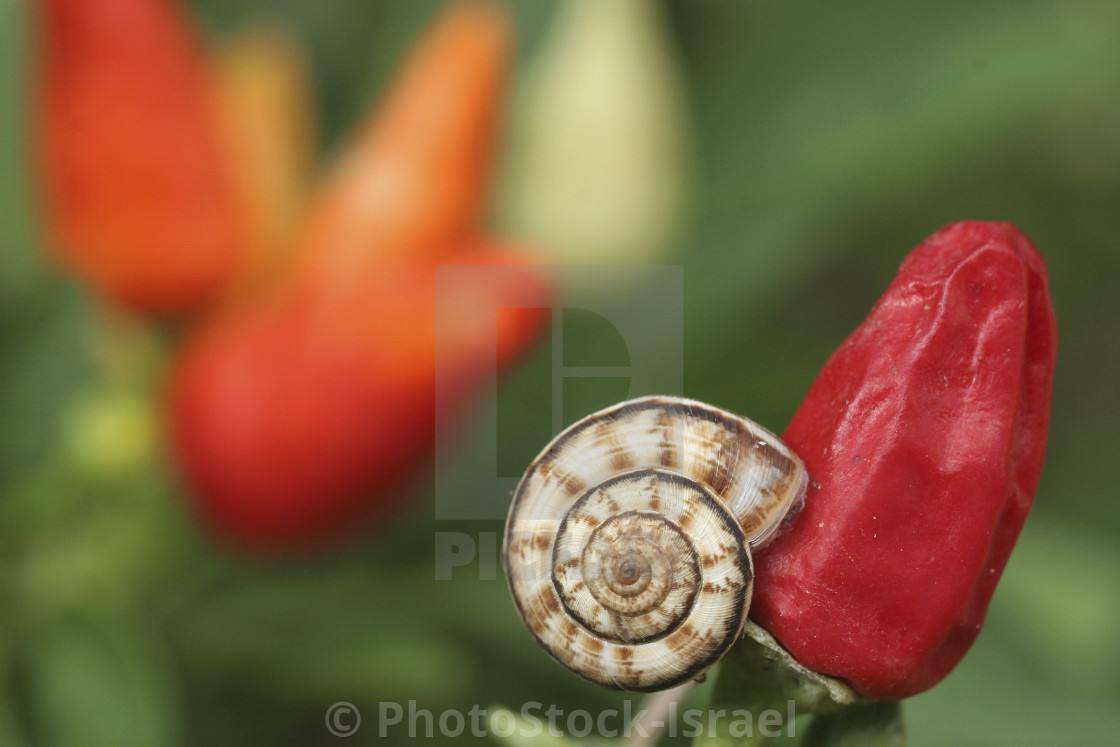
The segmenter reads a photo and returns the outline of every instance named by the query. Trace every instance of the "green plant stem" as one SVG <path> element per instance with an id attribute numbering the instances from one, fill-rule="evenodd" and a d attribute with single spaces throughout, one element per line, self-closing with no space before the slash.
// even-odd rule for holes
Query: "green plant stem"
<path id="1" fill-rule="evenodd" d="M 811 714 L 813 718 L 801 743 L 815 747 L 835 747 L 841 745 L 903 745 L 906 739 L 901 724 L 901 705 L 896 702 L 867 701 L 842 682 L 809 670 L 802 666 L 763 629 L 749 621 L 744 637 L 723 659 L 709 706 L 710 726 L 694 743 L 708 747 L 753 747 L 766 744 L 781 733 L 796 738 L 797 725 L 794 721 L 797 715 Z"/>
<path id="2" fill-rule="evenodd" d="M 871 703 L 850 705 L 836 712 L 816 716 L 809 726 L 802 743 L 803 747 L 883 747 L 904 745 L 906 741 L 901 715 L 901 703 L 897 701 L 876 701 Z"/>

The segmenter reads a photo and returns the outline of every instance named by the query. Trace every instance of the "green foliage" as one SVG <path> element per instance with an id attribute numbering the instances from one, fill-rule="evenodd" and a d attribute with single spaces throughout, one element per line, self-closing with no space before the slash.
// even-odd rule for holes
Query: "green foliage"
<path id="1" fill-rule="evenodd" d="M 985 631 L 963 663 L 940 685 L 906 704 L 911 745 L 1106 743 L 1119 731 L 1120 670 L 1115 446 L 1120 336 L 1115 290 L 1120 280 L 1120 136 L 1120 6 L 1108 3 L 988 2 L 819 4 L 676 0 L 666 5 L 691 88 L 696 159 L 692 228 L 677 256 L 685 274 L 685 394 L 737 410 L 779 431 L 830 352 L 865 315 L 909 248 L 947 222 L 970 218 L 1013 221 L 1047 258 L 1061 333 L 1049 456 L 1033 513 L 994 600 Z M 28 118 L 34 31 L 27 2 L 0 0 L 0 743 L 15 745 L 333 745 L 323 715 L 338 700 L 356 704 L 364 718 L 350 745 L 374 743 L 380 703 L 412 701 L 432 711 L 542 702 L 568 710 L 618 708 L 624 699 L 575 680 L 539 651 L 521 627 L 498 570 L 477 564 L 454 569 L 451 582 L 433 579 L 433 534 L 501 532 L 501 523 L 436 521 L 430 474 L 409 486 L 411 507 L 329 555 L 270 562 L 245 558 L 214 542 L 196 520 L 159 436 L 161 335 L 122 324 L 95 325 L 93 300 L 52 268 L 37 237 Z M 382 88 L 395 60 L 437 4 L 407 0 L 288 0 L 280 3 L 198 0 L 191 6 L 215 35 L 264 10 L 290 23 L 311 45 L 328 149 Z M 504 474 L 541 447 L 552 417 L 540 377 L 552 362 L 545 342 L 538 355 L 498 387 Z M 618 333 L 577 313 L 583 357 L 614 362 Z M 548 26 L 551 3 L 521 0 L 515 6 L 526 59 Z M 609 384 L 578 393 L 581 412 L 604 404 L 619 393 Z M 533 396 L 522 408 L 508 398 Z"/>

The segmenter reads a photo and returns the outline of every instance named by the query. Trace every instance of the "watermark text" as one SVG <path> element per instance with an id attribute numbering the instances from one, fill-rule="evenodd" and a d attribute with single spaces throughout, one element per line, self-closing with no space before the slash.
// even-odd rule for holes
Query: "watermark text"
<path id="1" fill-rule="evenodd" d="M 794 700 L 787 701 L 785 709 L 769 708 L 756 713 L 745 709 L 718 709 L 680 708 L 680 703 L 671 703 L 666 711 L 656 714 L 627 700 L 620 707 L 593 711 L 582 709 L 569 710 L 535 701 L 525 702 L 518 711 L 475 705 L 466 710 L 450 709 L 436 710 L 420 707 L 415 699 L 404 703 L 387 701 L 378 703 L 376 728 L 378 737 L 457 737 L 462 736 L 510 738 L 556 737 L 645 738 L 660 734 L 690 738 L 706 735 L 721 734 L 734 738 L 796 736 L 796 709 Z M 353 703 L 334 703 L 327 712 L 327 728 L 335 736 L 345 737 L 355 733 L 361 723 L 361 715 Z"/>

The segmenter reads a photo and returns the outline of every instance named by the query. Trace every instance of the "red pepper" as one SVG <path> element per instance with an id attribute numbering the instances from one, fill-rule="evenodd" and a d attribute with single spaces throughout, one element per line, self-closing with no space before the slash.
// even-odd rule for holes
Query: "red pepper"
<path id="1" fill-rule="evenodd" d="M 878 699 L 900 699 L 932 687 L 954 667 L 977 637 L 993 592 L 1032 503 L 1043 462 L 1056 346 L 1056 326 L 1044 263 L 1036 249 L 1015 227 L 1004 223 L 964 222 L 947 226 L 915 248 L 870 316 L 827 362 L 783 436 L 804 460 L 813 482 L 803 510 L 758 558 L 752 613 L 805 667 L 848 680 L 861 695 Z"/>
<path id="2" fill-rule="evenodd" d="M 171 386 L 171 423 L 178 460 L 210 524 L 240 548 L 280 551 L 323 543 L 351 530 L 356 523 L 392 503 L 402 483 L 432 450 L 435 406 L 435 277 L 437 264 L 517 264 L 522 253 L 475 235 L 509 45 L 509 21 L 500 5 L 465 3 L 451 6 L 412 56 L 387 102 L 346 150 L 314 202 L 297 245 L 294 278 L 271 293 L 245 300 L 199 325 L 174 364 Z M 538 269 L 524 266 L 451 291 L 452 322 L 441 361 L 453 379 L 449 407 L 467 401 L 497 360 L 499 368 L 533 341 L 544 315 L 478 313 L 495 308 L 533 309 L 545 305 L 549 285 Z"/>
<path id="3" fill-rule="evenodd" d="M 421 264 L 385 267 L 347 302 L 325 304 L 315 294 L 299 292 L 249 304 L 216 317 L 193 334 L 175 360 L 171 385 L 170 416 L 176 455 L 207 523 L 236 547 L 254 551 L 280 552 L 324 545 L 361 528 L 362 524 L 396 503 L 405 482 L 432 453 L 435 405 L 433 268 Z M 528 309 L 544 304 L 547 290 L 536 268 L 525 267 L 488 285 L 477 284 L 455 289 L 454 308 L 460 309 L 443 362 L 454 375 L 454 406 L 469 400 L 496 362 L 502 368 L 534 341 L 542 318 L 535 314 L 479 315 L 477 309 L 491 305 Z M 463 247 L 463 263 L 508 263 L 513 255 L 507 248 Z M 487 336 L 496 332 L 498 344 L 496 352 Z"/>
<path id="4" fill-rule="evenodd" d="M 211 101 L 210 72 L 182 10 L 169 0 L 42 0 L 43 58 L 39 90 L 39 147 L 42 159 L 46 224 L 52 244 L 69 266 L 108 298 L 133 309 L 153 314 L 184 313 L 217 296 L 242 268 L 249 246 L 243 206 L 237 195 L 232 165 Z"/>

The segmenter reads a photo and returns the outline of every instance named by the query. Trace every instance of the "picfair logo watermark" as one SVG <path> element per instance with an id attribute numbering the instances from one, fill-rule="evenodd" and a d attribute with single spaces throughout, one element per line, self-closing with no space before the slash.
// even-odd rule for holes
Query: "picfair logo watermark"
<path id="1" fill-rule="evenodd" d="M 478 580 L 495 580 L 498 576 L 498 561 L 501 539 L 499 533 L 482 531 L 477 533 L 455 532 L 436 532 L 434 536 L 435 545 L 434 562 L 436 581 L 452 581 L 458 568 L 461 573 L 474 573 Z"/>
<path id="2" fill-rule="evenodd" d="M 554 266 L 547 271 L 561 290 L 555 305 L 541 311 L 550 315 L 551 386 L 534 401 L 518 401 L 518 406 L 549 414 L 553 434 L 563 429 L 566 385 L 582 379 L 617 379 L 624 382 L 622 399 L 648 394 L 680 394 L 683 390 L 683 267 L 671 265 Z M 435 519 L 440 520 L 504 520 L 518 477 L 503 474 L 498 465 L 499 454 L 497 353 L 500 315 L 511 310 L 499 307 L 495 305 L 472 310 L 479 318 L 478 330 L 490 334 L 492 355 L 483 357 L 489 368 L 482 372 L 482 408 L 472 413 L 473 428 L 470 439 L 438 439 L 435 445 Z M 455 406 L 462 383 L 455 361 L 458 342 L 454 330 L 462 329 L 461 305 L 454 302 L 463 286 L 500 286 L 502 272 L 511 274 L 505 282 L 515 282 L 515 268 L 479 265 L 438 266 L 435 277 L 435 392 L 437 433 L 449 433 L 462 425 L 462 412 Z M 625 350 L 623 366 L 611 355 L 595 361 L 595 351 L 583 350 L 579 360 L 567 360 L 568 352 L 579 347 L 578 330 L 568 329 L 565 320 L 573 310 L 593 315 L 614 329 Z"/>
<path id="3" fill-rule="evenodd" d="M 565 426 L 586 404 L 575 396 L 576 409 L 568 413 L 564 404 L 583 382 L 614 381 L 610 390 L 619 396 L 598 406 L 645 394 L 680 394 L 683 390 L 683 267 L 670 265 L 630 266 L 557 266 L 547 270 L 562 290 L 554 306 L 535 311 L 546 316 L 550 343 L 548 381 L 528 394 L 518 391 L 515 409 L 533 412 L 536 419 L 546 418 L 539 447 Z M 499 455 L 511 446 L 499 434 L 499 385 L 496 362 L 501 315 L 515 310 L 501 308 L 496 305 L 477 309 L 479 330 L 490 330 L 494 354 L 483 357 L 492 367 L 482 372 L 481 403 L 472 413 L 470 438 L 443 438 L 435 444 L 435 518 L 440 521 L 504 520 L 519 476 L 506 473 L 521 470 L 531 456 L 518 457 L 516 470 L 499 468 Z M 455 365 L 456 341 L 451 330 L 462 329 L 461 307 L 452 302 L 466 284 L 501 284 L 496 274 L 513 272 L 504 266 L 439 266 L 436 271 L 436 432 L 449 433 L 462 426 L 462 412 L 453 406 L 461 382 Z M 435 580 L 449 580 L 469 574 L 482 581 L 499 578 L 501 534 L 477 529 L 473 531 L 438 531 L 434 538 Z M 614 350 L 585 344 L 589 331 L 572 319 L 595 319 L 601 338 L 604 329 L 612 330 Z"/>

